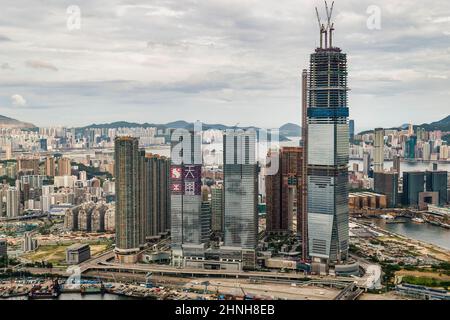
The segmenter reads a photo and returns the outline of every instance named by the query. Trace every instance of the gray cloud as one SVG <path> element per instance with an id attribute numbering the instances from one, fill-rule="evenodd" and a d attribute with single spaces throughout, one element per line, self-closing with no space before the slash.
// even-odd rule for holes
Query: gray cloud
<path id="1" fill-rule="evenodd" d="M 318 33 L 314 5 L 323 6 L 322 1 L 299 0 L 222 0 L 200 1 L 150 0 L 146 1 L 94 0 L 78 4 L 81 9 L 81 30 L 71 31 L 66 29 L 67 7 L 74 4 L 72 0 L 47 1 L 44 5 L 36 6 L 32 0 L 5 0 L 0 26 L 13 41 L 1 41 L 0 60 L 16 67 L 0 80 L 0 105 L 10 105 L 10 97 L 18 92 L 27 98 L 26 113 L 16 108 L 7 109 L 11 116 L 38 124 L 86 125 L 89 121 L 96 122 L 122 120 L 156 122 L 170 121 L 180 118 L 234 124 L 239 121 L 243 124 L 274 127 L 287 122 L 300 122 L 300 70 L 308 65 L 309 55 L 318 43 Z M 450 42 L 450 3 L 446 0 L 421 1 L 417 0 L 342 0 L 335 3 L 336 25 L 335 42 L 348 54 L 351 116 L 356 120 L 357 129 L 397 125 L 408 121 L 421 122 L 437 120 L 447 115 L 450 83 Z M 369 30 L 366 26 L 368 5 L 378 5 L 381 10 L 381 30 Z M 42 73 L 38 70 L 59 71 Z"/>
<path id="2" fill-rule="evenodd" d="M 58 68 L 57 68 L 53 65 L 50 63 L 43 61 L 33 60 L 29 60 L 25 62 L 25 65 L 30 68 L 37 69 L 45 69 L 53 71 L 58 71 Z"/>
<path id="3" fill-rule="evenodd" d="M 11 40 L 11 39 L 6 36 L 5 36 L 1 34 L 0 35 L 0 42 L 12 41 Z"/>
<path id="4" fill-rule="evenodd" d="M 8 64 L 10 63 L 2 63 L 0 67 L 2 70 L 13 70 L 13 68 Z"/>

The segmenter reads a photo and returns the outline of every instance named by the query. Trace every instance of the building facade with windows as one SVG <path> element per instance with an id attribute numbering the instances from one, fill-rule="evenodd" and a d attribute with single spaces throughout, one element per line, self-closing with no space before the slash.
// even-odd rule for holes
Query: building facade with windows
<path id="1" fill-rule="evenodd" d="M 316 49 L 310 58 L 307 119 L 308 123 L 307 162 L 308 178 L 307 182 L 308 196 L 308 234 L 309 254 L 313 262 L 326 266 L 347 260 L 349 243 L 348 173 L 349 149 L 349 129 L 348 120 L 349 112 L 347 96 L 347 56 L 338 48 L 333 46 L 330 38 L 330 42 Z"/>

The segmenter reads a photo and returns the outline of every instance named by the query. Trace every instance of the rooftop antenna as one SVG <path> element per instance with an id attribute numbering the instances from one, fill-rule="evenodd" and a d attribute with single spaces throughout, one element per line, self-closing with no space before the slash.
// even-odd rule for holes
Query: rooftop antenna
<path id="1" fill-rule="evenodd" d="M 326 33 L 325 27 L 324 24 L 321 23 L 321 21 L 319 13 L 317 7 L 315 8 L 318 21 L 320 32 L 320 48 L 324 47 L 323 46 L 323 34 Z M 325 38 L 325 42 L 327 41 Z"/>
<path id="2" fill-rule="evenodd" d="M 332 33 L 335 29 L 334 28 L 334 23 L 331 22 L 331 19 L 334 6 L 334 2 L 333 0 L 330 10 L 328 7 L 327 1 L 325 1 L 325 5 L 327 17 L 327 28 L 326 28 L 329 33 L 329 47 L 332 48 Z"/>

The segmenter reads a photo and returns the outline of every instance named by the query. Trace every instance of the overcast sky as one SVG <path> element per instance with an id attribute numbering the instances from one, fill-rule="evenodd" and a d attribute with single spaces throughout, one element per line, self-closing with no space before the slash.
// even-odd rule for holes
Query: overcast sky
<path id="1" fill-rule="evenodd" d="M 324 19 L 323 1 L 309 0 L 64 0 L 1 0 L 0 8 L 0 114 L 42 126 L 59 125 L 83 125 L 123 120 L 161 123 L 179 120 L 276 127 L 288 122 L 300 123 L 300 70 L 308 66 L 309 55 L 318 44 L 318 28 L 314 6 L 319 5 Z M 357 130 L 398 125 L 408 122 L 422 123 L 441 119 L 450 113 L 450 0 L 424 0 L 337 0 L 335 4 L 335 44 L 348 53 L 351 118 L 355 119 Z M 76 19 L 67 20 L 74 16 L 67 13 L 67 7 L 77 5 L 81 10 L 81 26 L 77 29 Z M 377 6 L 381 11 L 380 29 L 376 29 L 376 11 L 368 6 Z"/>

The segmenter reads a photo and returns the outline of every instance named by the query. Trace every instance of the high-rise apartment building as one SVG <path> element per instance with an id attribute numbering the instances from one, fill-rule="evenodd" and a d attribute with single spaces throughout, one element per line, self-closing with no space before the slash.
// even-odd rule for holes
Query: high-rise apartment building
<path id="1" fill-rule="evenodd" d="M 408 136 L 412 136 L 414 133 L 414 128 L 412 123 L 409 123 L 408 126 Z"/>
<path id="2" fill-rule="evenodd" d="M 383 172 L 384 170 L 384 129 L 380 128 L 376 128 L 374 134 L 374 172 Z"/>
<path id="3" fill-rule="evenodd" d="M 279 170 L 273 175 L 266 176 L 266 231 L 270 233 L 282 233 L 297 232 L 301 233 L 301 222 L 304 217 L 302 210 L 302 171 L 303 151 L 302 147 L 284 147 L 278 152 L 279 162 Z"/>
<path id="4" fill-rule="evenodd" d="M 369 176 L 371 164 L 370 153 L 366 151 L 366 152 L 363 153 L 363 172 L 365 176 Z"/>
<path id="5" fill-rule="evenodd" d="M 439 153 L 439 159 L 444 160 L 450 159 L 449 158 L 449 146 L 444 144 L 440 146 Z"/>
<path id="6" fill-rule="evenodd" d="M 116 204 L 115 216 L 116 238 L 116 255 L 119 261 L 128 262 L 137 260 L 136 254 L 148 241 L 166 234 L 170 228 L 170 209 L 169 176 L 170 162 L 167 158 L 145 153 L 145 150 L 138 150 L 138 139 L 125 136 L 116 138 L 115 142 Z"/>
<path id="7" fill-rule="evenodd" d="M 50 177 L 54 177 L 56 174 L 56 168 L 55 161 L 54 157 L 48 156 L 50 157 L 46 157 L 45 162 L 45 175 L 46 175 Z"/>
<path id="8" fill-rule="evenodd" d="M 393 171 L 398 173 L 400 176 L 401 170 L 401 157 L 399 155 L 395 155 L 393 158 Z"/>
<path id="9" fill-rule="evenodd" d="M 140 154 L 138 148 L 138 138 L 124 136 L 115 138 L 115 166 L 116 188 L 116 244 L 115 251 L 117 260 L 126 263 L 136 262 L 137 258 L 137 254 L 145 241 L 145 236 L 141 231 L 142 224 L 141 211 L 139 199 L 140 195 L 139 170 L 139 162 Z"/>
<path id="10" fill-rule="evenodd" d="M 4 145 L 3 145 L 2 149 L 4 150 L 5 154 L 5 160 L 8 160 L 13 158 L 13 152 L 12 143 L 13 142 L 9 141 Z"/>
<path id="11" fill-rule="evenodd" d="M 422 151 L 422 159 L 426 161 L 430 160 L 431 154 L 431 148 L 430 143 L 426 142 L 423 144 Z"/>
<path id="12" fill-rule="evenodd" d="M 147 155 L 144 154 L 141 158 L 143 162 L 142 182 L 143 184 L 143 204 L 145 213 L 143 217 L 144 220 L 145 230 L 144 230 L 146 238 L 151 238 L 166 234 L 170 229 L 170 197 L 169 182 L 170 161 L 169 159 L 156 155 L 151 154 Z"/>
<path id="13" fill-rule="evenodd" d="M 349 149 L 349 129 L 348 120 L 349 112 L 347 96 L 347 58 L 340 48 L 334 47 L 332 41 L 332 32 L 335 28 L 323 26 L 320 31 L 321 40 L 320 45 L 310 57 L 308 108 L 308 147 L 307 151 L 308 167 L 308 223 L 309 255 L 315 265 L 325 266 L 346 260 L 348 256 L 349 237 L 348 212 L 348 173 Z M 325 44 L 322 38 L 325 33 Z"/>
<path id="14" fill-rule="evenodd" d="M 223 189 L 222 185 L 215 185 L 211 187 L 211 221 L 212 231 L 222 233 L 223 231 L 223 194 Z"/>
<path id="15" fill-rule="evenodd" d="M 17 170 L 20 172 L 26 172 L 24 171 L 30 172 L 35 175 L 39 175 L 39 158 L 35 158 L 34 157 L 30 158 L 19 158 L 17 161 Z"/>
<path id="16" fill-rule="evenodd" d="M 201 232 L 201 238 L 203 243 L 208 243 L 210 238 L 211 228 L 211 218 L 212 212 L 211 201 L 209 201 L 203 200 L 201 206 L 201 214 L 200 218 Z"/>
<path id="17" fill-rule="evenodd" d="M 6 211 L 7 217 L 11 218 L 13 217 L 17 217 L 21 214 L 20 195 L 20 191 L 16 188 L 9 188 L 6 192 Z"/>
<path id="18" fill-rule="evenodd" d="M 61 158 L 60 158 L 57 163 L 58 165 L 58 171 L 57 169 L 58 176 L 70 176 L 72 175 L 71 166 L 71 162 L 69 158 L 63 158 L 65 157 Z"/>

